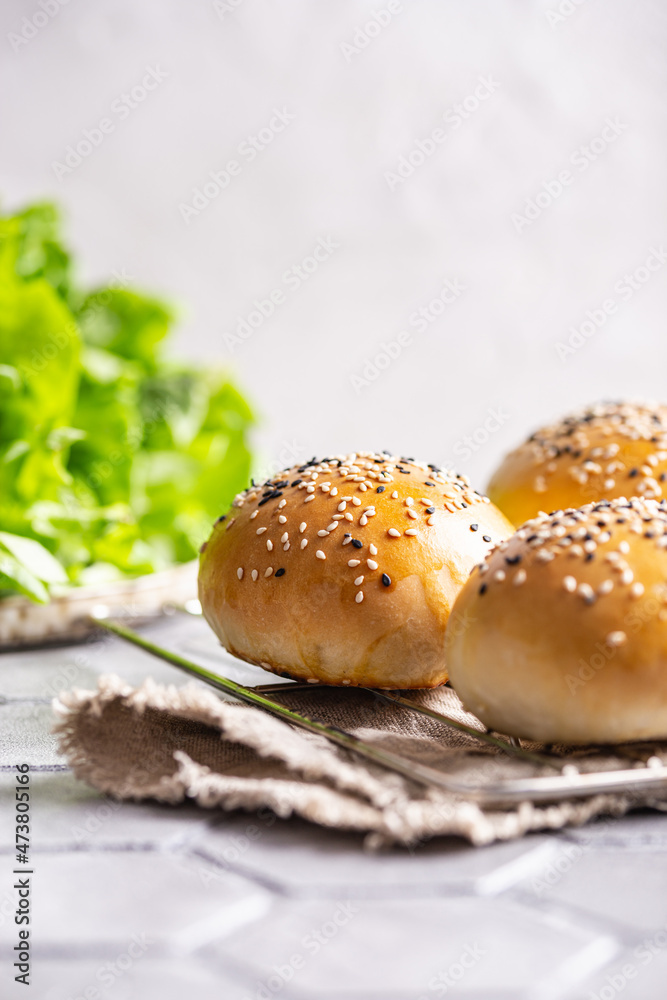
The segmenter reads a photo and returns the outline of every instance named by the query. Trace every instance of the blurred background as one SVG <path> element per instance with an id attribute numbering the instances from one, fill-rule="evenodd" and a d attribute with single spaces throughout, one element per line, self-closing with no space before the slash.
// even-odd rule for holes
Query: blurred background
<path id="1" fill-rule="evenodd" d="M 335 3 L 276 0 L 140 0 L 5 0 L 2 12 L 2 199 L 5 213 L 42 197 L 61 203 L 83 281 L 148 289 L 175 303 L 181 316 L 169 348 L 182 358 L 226 364 L 260 417 L 255 436 L 259 467 L 268 470 L 334 451 L 383 448 L 460 468 L 482 486 L 503 452 L 538 424 L 597 398 L 665 398 L 667 288 L 665 151 L 667 8 L 649 0 L 474 0 L 341 0 Z"/>

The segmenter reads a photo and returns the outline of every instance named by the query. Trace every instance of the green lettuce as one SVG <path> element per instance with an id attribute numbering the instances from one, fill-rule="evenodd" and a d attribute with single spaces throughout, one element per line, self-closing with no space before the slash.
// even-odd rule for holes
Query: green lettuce
<path id="1" fill-rule="evenodd" d="M 254 417 L 248 403 L 224 372 L 179 363 L 165 356 L 164 346 L 175 317 L 170 307 L 154 297 L 123 287 L 96 288 L 89 292 L 76 287 L 71 257 L 61 242 L 58 213 L 53 205 L 41 204 L 0 220 L 0 596 L 17 593 L 45 602 L 54 589 L 146 573 L 194 558 L 213 521 L 248 482 L 252 460 L 247 437 Z"/>

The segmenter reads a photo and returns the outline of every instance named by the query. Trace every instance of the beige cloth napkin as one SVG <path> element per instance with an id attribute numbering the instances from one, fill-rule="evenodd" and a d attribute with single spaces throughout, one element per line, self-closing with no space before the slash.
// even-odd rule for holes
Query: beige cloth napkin
<path id="1" fill-rule="evenodd" d="M 150 679 L 135 689 L 114 675 L 101 677 L 98 692 L 75 690 L 61 694 L 55 705 L 59 717 L 56 727 L 62 749 L 76 775 L 104 793 L 126 800 L 151 799 L 174 804 L 190 799 L 207 808 L 255 810 L 266 806 L 282 817 L 297 815 L 327 827 L 366 832 L 369 847 L 395 842 L 411 846 L 437 835 L 460 835 L 476 845 L 522 836 L 525 832 L 580 824 L 600 814 L 620 815 L 639 804 L 667 809 L 667 798 L 608 795 L 544 806 L 526 802 L 510 809 L 486 809 L 438 789 L 425 789 L 381 768 L 370 765 L 320 737 L 298 730 L 259 710 L 227 701 L 196 683 L 180 687 L 159 685 Z M 291 708 L 349 731 L 360 737 L 469 780 L 524 776 L 535 772 L 532 766 L 480 745 L 474 739 L 433 720 L 390 706 L 367 693 L 325 688 L 280 693 L 280 700 Z M 411 692 L 409 697 L 447 714 L 475 723 L 463 710 L 454 692 L 446 687 L 427 692 Z M 581 751 L 575 757 L 582 767 L 614 765 L 614 759 Z M 628 761 L 616 760 L 616 766 L 629 766 Z"/>

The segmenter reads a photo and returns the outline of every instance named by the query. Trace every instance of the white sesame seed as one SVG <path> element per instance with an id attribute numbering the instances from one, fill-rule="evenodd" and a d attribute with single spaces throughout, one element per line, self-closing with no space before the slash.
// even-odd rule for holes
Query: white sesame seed
<path id="1" fill-rule="evenodd" d="M 622 584 L 628 585 L 632 583 L 634 578 L 633 572 L 628 568 L 621 573 L 620 580 Z"/>
<path id="2" fill-rule="evenodd" d="M 331 532 L 336 529 L 338 525 L 338 521 L 332 521 L 327 527 L 327 531 Z"/>
<path id="3" fill-rule="evenodd" d="M 364 600 L 364 595 L 362 591 L 359 591 L 356 595 L 355 599 L 356 603 L 360 603 Z"/>
<path id="4" fill-rule="evenodd" d="M 620 631 L 614 631 L 608 634 L 606 638 L 606 643 L 613 647 L 618 647 L 626 643 L 627 639 L 626 632 Z"/>
<path id="5" fill-rule="evenodd" d="M 347 679 L 343 679 L 342 681 L 342 685 L 348 686 L 351 682 Z"/>
<path id="6" fill-rule="evenodd" d="M 269 538 L 266 542 L 266 546 L 268 551 L 272 551 L 273 549 L 273 543 Z"/>
<path id="7" fill-rule="evenodd" d="M 311 482 L 306 488 L 306 492 L 310 494 L 314 493 L 315 489 L 315 484 L 314 486 Z"/>
<path id="8" fill-rule="evenodd" d="M 404 502 L 407 507 L 409 507 L 413 505 L 415 500 L 411 497 L 407 497 Z"/>
<path id="9" fill-rule="evenodd" d="M 396 499 L 398 498 L 398 493 L 397 491 L 393 491 L 391 495 L 391 498 Z"/>
<path id="10" fill-rule="evenodd" d="M 283 499 L 281 499 L 278 505 L 278 509 L 282 509 L 286 505 L 287 501 L 284 497 Z"/>
<path id="11" fill-rule="evenodd" d="M 324 537 L 328 536 L 329 532 L 325 529 L 322 529 L 318 530 L 317 535 L 320 537 Z"/>
<path id="12" fill-rule="evenodd" d="M 361 564 L 359 559 L 349 559 L 347 565 L 352 568 L 356 567 Z"/>
<path id="13" fill-rule="evenodd" d="M 524 583 L 527 577 L 526 571 L 524 569 L 520 569 L 514 574 L 513 581 L 514 585 L 520 585 Z"/>
<path id="14" fill-rule="evenodd" d="M 390 528 L 389 530 L 388 528 L 388 534 L 392 537 L 400 537 L 400 531 L 394 528 Z"/>
<path id="15" fill-rule="evenodd" d="M 257 535 L 260 535 L 267 531 L 267 528 L 268 527 L 264 526 L 257 529 L 256 532 Z"/>
<path id="16" fill-rule="evenodd" d="M 364 576 L 362 575 L 355 578 L 354 583 L 356 586 L 360 586 L 363 582 L 364 580 Z"/>
<path id="17" fill-rule="evenodd" d="M 283 524 L 287 522 L 287 520 L 286 516 L 282 515 L 281 514 L 278 518 L 279 523 Z"/>
<path id="18" fill-rule="evenodd" d="M 333 488 L 332 488 L 330 492 L 330 496 L 334 497 L 337 496 L 338 492 L 337 488 L 335 487 Z"/>
<path id="19" fill-rule="evenodd" d="M 313 684 L 318 684 L 319 682 L 320 681 L 316 678 L 308 678 L 307 681 L 308 683 Z"/>
<path id="20" fill-rule="evenodd" d="M 368 568 L 373 571 L 377 570 L 378 566 L 377 562 L 371 559 L 366 560 Z"/>
<path id="21" fill-rule="evenodd" d="M 563 580 L 563 586 L 565 590 L 571 593 L 575 591 L 577 587 L 577 583 L 576 579 L 572 576 L 567 575 Z"/>
<path id="22" fill-rule="evenodd" d="M 264 574 L 265 578 L 267 578 L 271 576 L 273 572 L 273 567 L 267 567 Z"/>
<path id="23" fill-rule="evenodd" d="M 342 544 L 345 545 L 349 544 L 352 540 L 352 539 L 351 535 L 347 535 L 349 536 L 343 538 Z"/>
<path id="24" fill-rule="evenodd" d="M 426 498 L 420 498 L 420 503 L 421 503 L 426 506 L 430 506 L 432 505 L 432 501 L 430 499 Z"/>
<path id="25" fill-rule="evenodd" d="M 427 519 L 427 525 L 432 526 L 436 523 L 435 521 L 435 517 L 436 516 L 432 515 Z"/>
<path id="26" fill-rule="evenodd" d="M 258 577 L 258 571 L 254 568 L 251 573 L 251 577 L 253 581 L 256 581 Z"/>
<path id="27" fill-rule="evenodd" d="M 364 526 L 368 523 L 367 521 L 367 517 L 364 513 L 360 518 L 359 522 L 360 526 Z"/>
<path id="28" fill-rule="evenodd" d="M 288 541 L 289 535 L 287 531 L 286 530 L 281 537 L 281 542 L 284 543 Z"/>
<path id="29" fill-rule="evenodd" d="M 362 502 L 360 498 L 356 497 L 352 497 L 352 503 L 356 506 L 360 506 Z"/>
<path id="30" fill-rule="evenodd" d="M 318 559 L 324 560 L 326 559 L 326 555 L 323 550 L 319 549 L 320 550 L 317 550 L 315 554 Z"/>
<path id="31" fill-rule="evenodd" d="M 255 510 L 255 512 L 254 510 L 250 516 L 250 519 L 254 519 L 259 514 L 259 510 Z"/>
<path id="32" fill-rule="evenodd" d="M 505 580 L 506 576 L 504 570 L 499 570 L 494 573 L 494 579 L 498 582 L 502 582 Z"/>
<path id="33" fill-rule="evenodd" d="M 607 579 L 600 584 L 598 588 L 598 594 L 603 596 L 609 593 L 613 590 L 614 586 L 612 579 Z"/>
<path id="34" fill-rule="evenodd" d="M 577 588 L 577 593 L 588 602 L 591 603 L 595 600 L 595 594 L 590 584 L 586 583 L 580 583 Z"/>
<path id="35" fill-rule="evenodd" d="M 632 584 L 630 592 L 633 598 L 638 598 L 643 595 L 645 590 L 644 585 L 640 582 L 636 582 Z"/>
<path id="36" fill-rule="evenodd" d="M 308 546 L 308 539 L 302 539 L 300 543 L 300 548 L 303 549 Z"/>
<path id="37" fill-rule="evenodd" d="M 347 505 L 345 499 L 338 504 L 337 509 L 340 513 L 341 512 L 345 510 Z"/>
<path id="38" fill-rule="evenodd" d="M 243 580 L 244 571 L 242 567 L 237 568 L 237 576 L 239 580 Z"/>
<path id="39" fill-rule="evenodd" d="M 354 519 L 352 514 L 348 512 L 347 511 L 344 515 L 344 518 L 349 521 L 353 521 L 353 519 Z"/>
<path id="40" fill-rule="evenodd" d="M 314 494 L 310 494 L 306 496 L 304 500 L 304 503 L 306 503 L 315 499 Z"/>
<path id="41" fill-rule="evenodd" d="M 630 546 L 627 540 L 622 540 L 619 544 L 618 548 L 620 552 L 624 554 L 628 554 L 630 550 Z"/>
<path id="42" fill-rule="evenodd" d="M 412 519 L 416 519 L 418 518 L 418 514 L 413 509 L 409 508 L 406 512 L 408 516 L 412 518 Z"/>
<path id="43" fill-rule="evenodd" d="M 290 547 L 290 542 L 288 541 L 284 543 L 283 547 L 283 551 L 288 551 Z"/>
<path id="44" fill-rule="evenodd" d="M 407 536 L 414 536 L 418 534 L 417 529 L 409 528 L 411 529 L 408 529 L 403 533 Z"/>

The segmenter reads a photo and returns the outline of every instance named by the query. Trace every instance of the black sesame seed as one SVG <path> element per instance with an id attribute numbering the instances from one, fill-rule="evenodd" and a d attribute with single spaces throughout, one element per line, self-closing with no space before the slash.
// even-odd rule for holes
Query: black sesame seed
<path id="1" fill-rule="evenodd" d="M 280 568 L 275 572 L 274 576 L 276 577 L 280 577 L 284 575 L 286 571 L 285 572 L 285 568 Z"/>
<path id="2" fill-rule="evenodd" d="M 400 467 L 397 467 L 399 472 L 400 472 L 403 474 L 411 474 L 410 470 L 407 470 Z"/>
<path id="3" fill-rule="evenodd" d="M 376 490 L 377 493 L 381 493 L 381 492 L 385 491 L 386 487 L 384 486 L 378 486 Z"/>
<path id="4" fill-rule="evenodd" d="M 477 523 L 472 523 L 470 526 L 470 530 L 475 532 L 478 530 L 479 526 Z"/>
<path id="5" fill-rule="evenodd" d="M 275 491 L 267 495 L 266 495 L 259 501 L 258 506 L 259 507 L 263 506 L 266 503 L 283 495 L 281 491 Z"/>
<path id="6" fill-rule="evenodd" d="M 522 556 L 519 554 L 512 556 L 506 556 L 505 559 L 506 563 L 510 565 L 514 565 L 518 564 L 521 560 Z"/>
<path id="7" fill-rule="evenodd" d="M 352 545 L 356 548 L 363 548 L 363 544 L 360 540 L 352 538 Z"/>
<path id="8" fill-rule="evenodd" d="M 627 475 L 631 478 L 633 478 L 637 476 L 639 472 L 639 469 L 635 467 L 636 468 L 632 468 Z"/>
<path id="9" fill-rule="evenodd" d="M 435 485 L 433 482 L 429 481 L 425 481 L 425 485 L 430 487 L 434 487 Z M 434 471 L 436 471 L 435 469 Z"/>
<path id="10" fill-rule="evenodd" d="M 217 524 L 223 522 L 226 518 L 227 515 L 220 515 L 222 516 L 218 517 L 215 523 Z"/>
<path id="11" fill-rule="evenodd" d="M 298 478 L 293 481 L 292 480 L 291 486 L 294 487 L 298 485 L 303 481 L 301 478 Z"/>
<path id="12" fill-rule="evenodd" d="M 491 536 L 485 534 L 485 535 L 482 536 L 484 541 L 488 543 L 490 543 L 492 540 Z"/>
<path id="13" fill-rule="evenodd" d="M 488 584 L 484 583 L 480 586 L 479 590 L 479 594 L 482 595 L 486 593 L 487 589 L 487 585 Z"/>
<path id="14" fill-rule="evenodd" d="M 428 514 L 433 514 L 435 511 L 435 507 L 433 506 L 426 508 L 425 512 Z"/>
<path id="15" fill-rule="evenodd" d="M 665 472 L 664 472 L 660 474 L 659 479 L 663 482 L 667 480 L 667 473 Z"/>
<path id="16" fill-rule="evenodd" d="M 275 483 L 275 489 L 278 489 L 289 486 L 289 481 L 287 480 L 282 480 L 282 481 Z"/>
<path id="17" fill-rule="evenodd" d="M 594 557 L 594 552 L 590 552 L 585 555 L 584 561 L 588 562 L 592 561 Z"/>
<path id="18" fill-rule="evenodd" d="M 388 574 L 384 573 L 383 573 L 381 578 L 383 585 L 387 587 L 391 585 L 391 579 Z"/>

